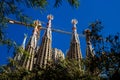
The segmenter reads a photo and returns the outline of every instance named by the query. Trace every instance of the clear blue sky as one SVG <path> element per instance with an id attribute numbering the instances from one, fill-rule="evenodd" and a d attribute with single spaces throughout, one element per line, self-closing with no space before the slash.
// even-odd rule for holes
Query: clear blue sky
<path id="1" fill-rule="evenodd" d="M 30 9 L 24 9 L 24 12 L 34 19 L 38 19 L 46 23 L 47 23 L 47 18 L 45 17 L 49 14 L 51 14 L 54 16 L 54 20 L 52 22 L 52 28 L 61 29 L 67 31 L 72 31 L 71 28 L 72 28 L 71 19 L 76 18 L 78 21 L 77 29 L 78 33 L 82 33 L 83 30 L 87 28 L 90 23 L 95 21 L 97 19 L 101 21 L 104 27 L 102 34 L 106 36 L 110 34 L 114 34 L 118 32 L 120 32 L 120 4 L 120 0 L 80 0 L 80 7 L 77 9 L 73 8 L 67 3 L 63 1 L 63 3 L 61 7 L 55 8 L 51 7 L 52 4 L 49 5 L 46 10 L 41 13 L 39 10 L 35 9 L 36 10 Z M 24 33 L 28 33 L 29 38 L 32 32 L 32 28 L 25 28 L 27 27 L 17 25 L 9 24 L 8 27 L 7 31 L 6 29 L 7 36 L 17 43 L 19 45 L 21 44 L 24 36 L 23 35 Z M 64 34 L 58 33 L 53 32 L 52 39 L 53 39 L 52 44 L 53 48 L 57 48 L 61 49 L 66 55 L 66 52 L 69 48 L 71 37 L 71 35 Z M 12 51 L 12 48 L 8 54 L 6 46 L 0 46 L 0 65 L 8 63 L 7 62 L 7 60 L 8 56 L 12 56 L 13 49 Z M 83 57 L 84 55 L 85 57 L 85 39 L 84 37 L 80 37 L 81 47 Z M 42 30 L 40 38 L 42 37 L 43 33 L 43 31 Z M 44 24 L 43 24 L 44 26 L 46 25 Z"/>

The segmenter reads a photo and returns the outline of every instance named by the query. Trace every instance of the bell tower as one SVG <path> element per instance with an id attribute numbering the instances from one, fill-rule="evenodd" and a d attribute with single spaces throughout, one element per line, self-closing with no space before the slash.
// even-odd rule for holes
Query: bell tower
<path id="1" fill-rule="evenodd" d="M 81 61 L 82 57 L 82 55 L 80 47 L 80 43 L 79 38 L 77 33 L 77 29 L 76 24 L 79 22 L 75 19 L 71 19 L 73 20 L 71 21 L 73 25 L 72 30 L 72 38 L 70 43 L 70 47 L 67 53 L 67 58 L 69 59 L 73 59 L 78 61 L 79 63 Z"/>
<path id="2" fill-rule="evenodd" d="M 51 24 L 52 19 L 53 21 L 53 17 L 51 14 L 47 16 L 48 21 L 47 26 L 47 28 L 42 38 L 42 41 L 37 54 L 38 54 L 37 61 L 36 62 L 37 66 L 41 67 L 42 68 L 46 68 L 46 65 L 50 63 L 49 62 L 52 58 L 52 37 Z"/>

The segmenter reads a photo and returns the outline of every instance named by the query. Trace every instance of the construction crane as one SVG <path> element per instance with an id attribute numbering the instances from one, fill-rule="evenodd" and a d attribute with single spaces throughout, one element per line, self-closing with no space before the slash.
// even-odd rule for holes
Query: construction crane
<path id="1" fill-rule="evenodd" d="M 33 24 L 29 24 L 22 22 L 10 19 L 11 18 L 6 18 L 8 21 L 8 23 L 15 24 L 20 24 L 21 25 L 34 27 L 34 25 Z M 52 29 L 54 28 L 50 29 L 54 32 L 57 32 L 65 34 L 72 34 L 72 32 L 70 32 L 58 29 Z M 85 37 L 85 35 L 81 34 L 77 34 L 81 37 Z M 40 28 L 43 30 L 44 30 L 48 29 L 45 27 Z"/>

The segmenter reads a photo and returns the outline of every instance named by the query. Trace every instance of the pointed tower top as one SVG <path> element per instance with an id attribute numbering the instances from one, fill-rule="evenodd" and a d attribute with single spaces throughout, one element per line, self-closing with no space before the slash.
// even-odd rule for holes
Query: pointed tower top
<path id="1" fill-rule="evenodd" d="M 91 32 L 90 29 L 85 29 L 86 41 L 89 42 L 90 40 L 90 36 Z"/>
<path id="2" fill-rule="evenodd" d="M 24 33 L 24 37 L 27 37 L 27 34 Z"/>
<path id="3" fill-rule="evenodd" d="M 34 26 L 38 28 L 39 30 L 42 26 L 42 25 L 40 21 L 39 20 L 35 20 L 34 22 Z"/>
<path id="4" fill-rule="evenodd" d="M 24 39 L 22 44 L 22 48 L 25 49 L 25 45 L 27 37 L 27 34 L 24 34 Z"/>
<path id="5" fill-rule="evenodd" d="M 76 24 L 78 23 L 77 19 L 72 19 L 71 24 L 72 22 L 73 26 L 72 30 L 75 32 L 76 30 Z"/>
<path id="6" fill-rule="evenodd" d="M 78 23 L 77 19 L 72 19 L 71 23 L 76 25 Z"/>
<path id="7" fill-rule="evenodd" d="M 35 26 L 38 26 L 40 22 L 39 20 L 35 20 L 34 23 Z"/>
<path id="8" fill-rule="evenodd" d="M 76 25 L 78 23 L 77 19 L 72 19 L 71 22 L 73 24 L 72 31 L 73 29 L 72 37 L 72 41 L 70 42 L 75 42 L 79 43 L 79 39 L 76 28 L 77 28 Z"/>
<path id="9" fill-rule="evenodd" d="M 47 17 L 48 20 L 53 20 L 54 16 L 53 18 L 53 15 L 49 14 Z"/>
<path id="10" fill-rule="evenodd" d="M 90 33 L 91 32 L 90 29 L 85 29 L 85 33 Z"/>
<path id="11" fill-rule="evenodd" d="M 50 29 L 51 25 L 51 20 L 53 20 L 53 15 L 49 14 L 47 17 L 48 20 L 47 27 L 49 27 Z"/>
<path id="12" fill-rule="evenodd" d="M 34 23 L 34 27 L 33 32 L 31 38 L 29 42 L 29 44 L 34 50 L 37 46 L 37 43 L 39 39 L 40 33 L 39 35 L 40 31 L 41 27 L 42 28 L 41 22 L 39 20 L 35 20 Z"/>
<path id="13" fill-rule="evenodd" d="M 39 36 L 39 32 L 42 27 L 42 25 L 40 21 L 39 20 L 35 20 L 34 23 L 35 29 L 33 30 L 33 34 L 38 34 Z"/>

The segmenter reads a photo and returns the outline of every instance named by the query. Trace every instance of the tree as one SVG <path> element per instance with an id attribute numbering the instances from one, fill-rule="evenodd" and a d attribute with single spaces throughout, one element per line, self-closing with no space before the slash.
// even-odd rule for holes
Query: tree
<path id="1" fill-rule="evenodd" d="M 90 72 L 92 72 L 92 73 L 97 71 L 97 74 L 94 75 L 99 75 L 100 73 L 104 71 L 106 75 L 107 74 L 110 77 L 115 74 L 117 73 L 119 76 L 120 72 L 119 74 L 120 62 L 120 47 L 119 49 L 120 44 L 120 40 L 119 36 L 120 37 L 119 33 L 118 33 L 114 35 L 110 35 L 106 37 L 102 37 L 104 36 L 100 34 L 100 33 L 103 28 L 102 24 L 101 22 L 97 20 L 98 21 L 93 22 L 95 23 L 90 24 L 91 33 L 90 35 L 92 44 L 93 44 L 94 49 L 95 53 L 96 53 L 94 57 L 93 57 L 88 60 L 86 58 L 86 66 L 89 65 Z"/>

